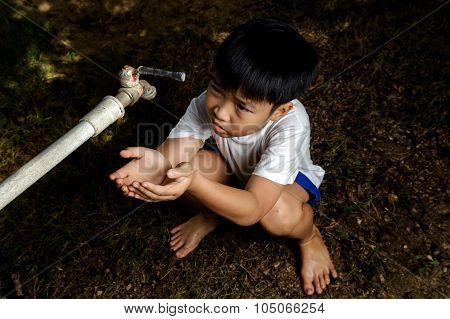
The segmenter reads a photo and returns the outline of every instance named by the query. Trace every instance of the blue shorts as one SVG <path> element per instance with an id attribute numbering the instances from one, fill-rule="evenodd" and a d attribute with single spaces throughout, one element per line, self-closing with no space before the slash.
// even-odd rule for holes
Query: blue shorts
<path id="1" fill-rule="evenodd" d="M 295 183 L 296 183 L 303 187 L 308 193 L 310 197 L 307 203 L 311 205 L 313 205 L 320 201 L 321 195 L 319 190 L 310 180 L 307 176 L 300 172 L 299 172 L 295 179 Z"/>

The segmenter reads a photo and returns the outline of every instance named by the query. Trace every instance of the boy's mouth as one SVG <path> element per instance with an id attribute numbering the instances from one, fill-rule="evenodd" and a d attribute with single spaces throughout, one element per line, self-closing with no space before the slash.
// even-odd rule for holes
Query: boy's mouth
<path id="1" fill-rule="evenodd" d="M 226 133 L 226 132 L 214 119 L 213 123 L 213 127 L 216 133 Z"/>

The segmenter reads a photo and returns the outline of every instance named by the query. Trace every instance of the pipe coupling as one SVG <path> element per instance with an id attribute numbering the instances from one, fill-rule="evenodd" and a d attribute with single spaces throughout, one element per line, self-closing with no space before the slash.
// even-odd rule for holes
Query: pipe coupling
<path id="1" fill-rule="evenodd" d="M 82 118 L 80 120 L 88 123 L 94 128 L 95 132 L 93 137 L 97 136 L 106 128 L 113 123 L 118 119 L 123 117 L 125 113 L 124 107 L 120 101 L 116 98 L 112 96 L 106 96 L 99 104 Z"/>

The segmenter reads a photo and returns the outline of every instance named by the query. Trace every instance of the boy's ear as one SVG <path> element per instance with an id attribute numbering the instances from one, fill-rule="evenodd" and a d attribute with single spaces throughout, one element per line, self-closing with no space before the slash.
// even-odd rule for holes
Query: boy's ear
<path id="1" fill-rule="evenodd" d="M 293 105 L 293 103 L 292 102 L 288 102 L 278 106 L 276 110 L 271 114 L 270 118 L 272 121 L 276 121 L 277 120 L 286 114 L 292 109 Z"/>

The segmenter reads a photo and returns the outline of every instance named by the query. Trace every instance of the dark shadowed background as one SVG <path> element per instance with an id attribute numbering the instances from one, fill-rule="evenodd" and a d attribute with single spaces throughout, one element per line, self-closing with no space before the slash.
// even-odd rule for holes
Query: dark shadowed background
<path id="1" fill-rule="evenodd" d="M 310 115 L 312 130 L 312 159 L 327 171 L 321 190 L 324 199 L 315 207 L 316 218 L 340 275 L 322 296 L 337 298 L 442 298 L 448 296 L 449 162 L 448 120 L 449 74 L 449 6 L 445 6 L 355 65 L 362 58 L 446 2 L 442 1 L 344 0 L 276 1 L 192 0 L 140 1 L 134 0 L 84 1 L 0 1 L 0 181 L 7 177 L 72 127 L 106 95 L 114 95 L 120 86 L 114 76 L 124 64 L 150 66 L 188 73 L 185 84 L 160 78 L 145 77 L 159 90 L 154 104 L 142 101 L 127 110 L 126 116 L 80 148 L 0 212 L 0 296 L 34 298 L 303 298 L 298 272 L 299 262 L 289 240 L 268 236 L 259 226 L 241 227 L 225 222 L 184 260 L 176 259 L 169 249 L 169 228 L 188 219 L 196 211 L 177 203 L 148 203 L 134 210 L 142 203 L 122 196 L 106 176 L 126 162 L 117 155 L 122 148 L 143 143 L 138 128 L 146 123 L 175 124 L 192 98 L 204 90 L 209 80 L 211 60 L 220 43 L 232 29 L 252 18 L 278 16 L 292 21 L 303 36 L 315 46 L 320 58 L 320 72 L 315 85 L 301 100 Z M 164 137 L 160 134 L 145 146 L 157 147 Z M 55 35 L 57 39 L 30 22 L 24 15 Z M 81 56 L 81 51 L 98 65 Z"/>

